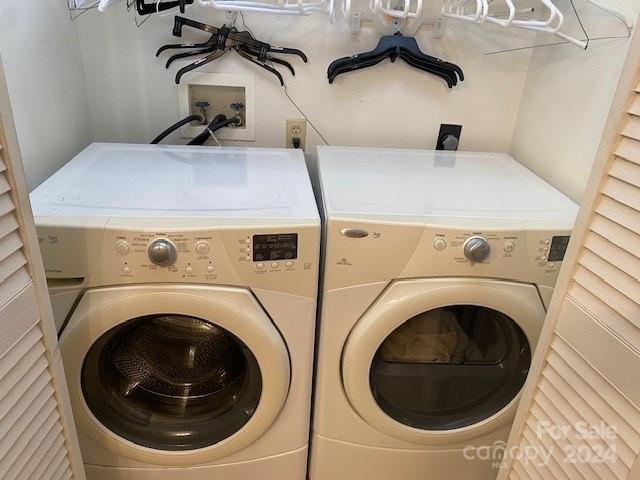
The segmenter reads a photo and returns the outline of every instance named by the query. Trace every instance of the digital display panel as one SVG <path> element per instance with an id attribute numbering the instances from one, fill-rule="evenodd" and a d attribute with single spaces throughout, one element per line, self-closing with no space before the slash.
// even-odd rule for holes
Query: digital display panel
<path id="1" fill-rule="evenodd" d="M 256 262 L 268 261 L 287 260 L 297 259 L 298 247 L 298 233 L 280 234 L 258 235 L 253 235 L 253 261 Z"/>
<path id="2" fill-rule="evenodd" d="M 563 261 L 565 256 L 570 239 L 570 236 L 554 236 L 552 240 L 548 257 L 548 262 L 559 262 Z"/>

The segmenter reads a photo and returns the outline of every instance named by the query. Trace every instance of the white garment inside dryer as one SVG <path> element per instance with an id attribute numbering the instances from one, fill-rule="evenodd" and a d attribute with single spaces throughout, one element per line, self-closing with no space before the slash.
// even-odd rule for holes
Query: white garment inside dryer
<path id="1" fill-rule="evenodd" d="M 385 341 L 382 346 L 381 355 L 383 360 L 389 362 L 416 363 L 461 363 L 465 361 L 478 361 L 482 360 L 482 354 L 476 345 L 469 338 L 460 325 L 455 314 L 447 309 L 441 308 L 423 313 L 412 318 L 396 329 Z"/>

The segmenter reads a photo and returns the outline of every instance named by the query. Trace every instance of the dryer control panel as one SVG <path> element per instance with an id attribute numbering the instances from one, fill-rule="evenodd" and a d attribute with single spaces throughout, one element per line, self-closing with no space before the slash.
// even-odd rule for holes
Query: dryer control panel
<path id="1" fill-rule="evenodd" d="M 335 220 L 330 224 L 327 236 L 325 285 L 330 289 L 401 278 L 449 277 L 456 276 L 494 278 L 517 281 L 551 287 L 555 285 L 570 239 L 570 230 L 523 230 L 489 229 L 483 230 L 426 226 L 417 224 L 370 223 L 365 221 L 351 222 Z"/>

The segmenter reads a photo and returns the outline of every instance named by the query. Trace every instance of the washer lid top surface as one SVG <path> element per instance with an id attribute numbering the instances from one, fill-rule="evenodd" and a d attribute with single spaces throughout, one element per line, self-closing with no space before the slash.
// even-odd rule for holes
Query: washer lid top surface
<path id="1" fill-rule="evenodd" d="M 35 216 L 132 217 L 184 217 L 318 219 L 318 213 L 303 154 L 294 150 L 115 144 L 92 144 L 31 193 L 31 200 Z"/>
<path id="2" fill-rule="evenodd" d="M 454 152 L 388 149 L 376 149 L 320 146 L 318 160 L 325 207 L 329 218 L 355 218 L 441 225 L 487 225 L 493 220 L 497 227 L 510 223 L 517 227 L 524 224 L 543 228 L 547 226 L 572 228 L 579 206 L 506 154 L 494 153 Z"/>

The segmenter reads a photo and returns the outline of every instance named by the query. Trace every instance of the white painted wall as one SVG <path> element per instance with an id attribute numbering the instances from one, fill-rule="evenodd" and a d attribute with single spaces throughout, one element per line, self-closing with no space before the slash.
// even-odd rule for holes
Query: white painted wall
<path id="1" fill-rule="evenodd" d="M 58 169 L 91 141 L 92 135 L 90 124 L 89 106 L 76 28 L 70 21 L 63 0 L 0 0 L 0 54 L 3 60 L 17 132 L 29 189 L 31 190 Z"/>
<path id="2" fill-rule="evenodd" d="M 626 51 L 626 40 L 594 42 L 586 54 L 571 46 L 559 46 L 487 56 L 487 52 L 537 43 L 528 33 L 509 33 L 496 27 L 450 22 L 443 40 L 433 39 L 428 28 L 417 34 L 423 50 L 462 65 L 468 80 L 450 91 L 438 79 L 411 68 L 399 61 L 339 77 L 332 86 L 326 82 L 326 66 L 335 58 L 373 48 L 379 34 L 366 26 L 358 37 L 347 34 L 341 24 L 332 25 L 321 15 L 301 18 L 246 14 L 247 23 L 258 38 L 275 44 L 299 47 L 309 55 L 309 65 L 293 59 L 297 74 L 295 78 L 285 73 L 289 93 L 331 144 L 424 148 L 433 148 L 440 123 L 463 123 L 463 150 L 506 151 L 576 200 L 581 197 Z M 90 12 L 71 24 L 61 0 L 0 0 L 0 53 L 4 58 L 29 185 L 33 188 L 91 141 L 146 143 L 179 117 L 177 86 L 172 82 L 177 65 L 165 71 L 163 59 L 155 59 L 155 51 L 162 43 L 181 41 L 170 34 L 174 16 L 153 17 L 139 30 L 122 3 L 104 14 Z M 256 143 L 226 142 L 233 145 L 284 146 L 285 118 L 301 117 L 273 77 L 231 53 L 201 71 L 250 74 L 256 78 Z M 618 34 L 624 31 L 618 23 L 595 8 L 588 8 L 586 0 L 576 0 L 592 36 Z M 187 15 L 218 26 L 224 22 L 224 14 L 194 5 Z M 310 127 L 306 151 L 312 155 L 320 139 Z M 185 29 L 185 40 L 201 40 L 202 35 Z M 636 13 L 640 8 L 633 0 L 616 0 L 627 3 Z M 176 134 L 168 142 L 185 143 Z M 569 13 L 569 0 L 559 0 Z M 577 25 L 568 29 L 579 36 Z M 537 42 L 555 41 L 546 36 Z"/>
<path id="3" fill-rule="evenodd" d="M 531 51 L 485 57 L 484 52 L 515 45 L 516 41 L 486 33 L 486 28 L 451 22 L 443 40 L 432 39 L 430 30 L 421 31 L 418 40 L 423 50 L 462 65 L 468 79 L 462 85 L 451 91 L 438 79 L 397 61 L 340 77 L 330 86 L 326 79 L 326 67 L 335 58 L 372 49 L 377 43 L 378 33 L 366 27 L 358 37 L 346 33 L 341 25 L 331 25 L 325 16 L 299 17 L 278 17 L 246 13 L 246 22 L 257 38 L 274 44 L 301 48 L 310 57 L 307 66 L 294 59 L 297 77 L 285 74 L 289 93 L 331 144 L 399 147 L 434 148 L 440 123 L 460 123 L 464 125 L 462 149 L 507 151 L 510 145 Z M 160 45 L 181 40 L 171 36 L 173 16 L 152 18 L 138 31 L 131 16 L 119 5 L 106 14 L 89 13 L 78 22 L 91 108 L 94 139 L 105 141 L 147 142 L 178 118 L 177 89 L 173 79 L 177 66 L 168 71 L 164 69 L 165 58 L 156 60 L 154 53 Z M 285 118 L 301 116 L 287 98 L 274 77 L 231 52 L 201 71 L 251 74 L 256 78 L 256 142 L 248 145 L 281 147 L 285 140 Z M 224 23 L 224 14 L 207 9 L 192 7 L 187 15 L 217 26 Z M 313 153 L 320 138 L 308 127 L 307 152 Z M 185 28 L 184 40 L 207 39 L 202 35 Z M 185 141 L 175 136 L 168 140 L 179 143 Z M 522 44 L 522 34 L 514 37 Z"/>
<path id="4" fill-rule="evenodd" d="M 510 151 L 514 157 L 576 201 L 581 200 L 603 131 L 609 110 L 628 49 L 629 41 L 624 39 L 593 41 L 586 53 L 578 51 L 572 46 L 556 46 L 536 49 L 532 57 Z M 627 35 L 623 24 L 582 0 L 576 2 L 590 37 Z M 616 0 L 636 17 L 640 11 L 640 3 L 636 0 Z M 569 28 L 577 36 L 581 30 L 574 24 Z M 538 38 L 538 43 L 546 43 L 549 38 Z"/>

